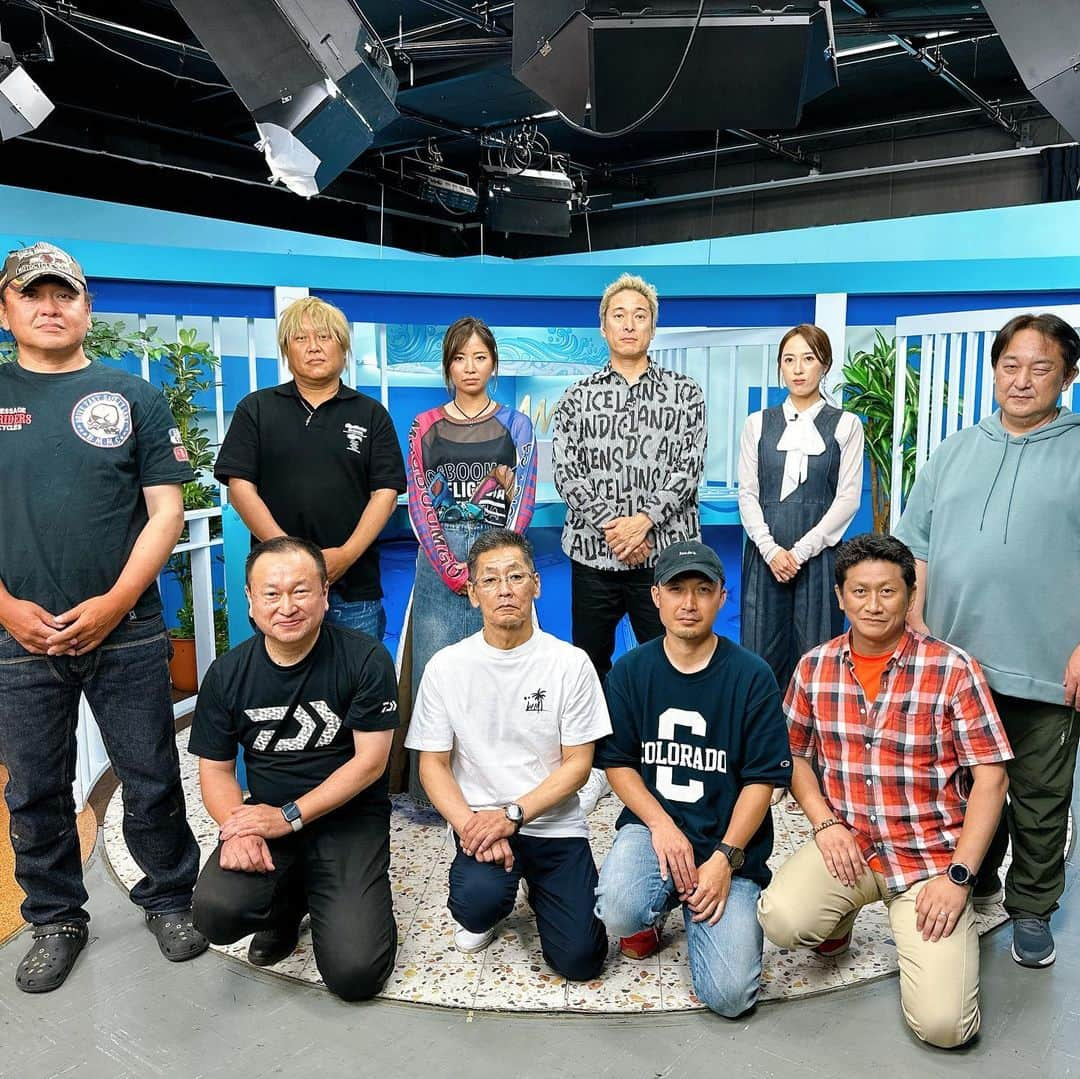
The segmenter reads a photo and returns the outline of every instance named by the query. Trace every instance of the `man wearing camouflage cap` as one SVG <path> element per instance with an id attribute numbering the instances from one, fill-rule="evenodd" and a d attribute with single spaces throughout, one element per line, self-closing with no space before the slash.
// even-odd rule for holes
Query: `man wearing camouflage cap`
<path id="1" fill-rule="evenodd" d="M 43 993 L 61 986 L 88 938 L 88 921 L 72 792 L 76 763 L 75 735 L 80 694 L 86 694 L 124 793 L 123 836 L 145 875 L 131 892 L 166 958 L 177 962 L 202 953 L 208 944 L 191 926 L 191 896 L 198 869 L 198 848 L 187 822 L 175 744 L 167 660 L 169 647 L 156 580 L 183 528 L 182 484 L 194 477 L 177 428 L 162 395 L 142 379 L 88 359 L 83 346 L 92 318 L 83 269 L 66 252 L 42 242 L 9 254 L 0 273 L 0 327 L 12 333 L 17 347 L 16 362 L 0 365 L 0 502 L 5 520 L 0 533 L 0 756 L 11 774 L 6 790 L 17 881 L 26 893 L 21 915 L 34 926 L 33 941 L 15 976 L 20 990 Z"/>

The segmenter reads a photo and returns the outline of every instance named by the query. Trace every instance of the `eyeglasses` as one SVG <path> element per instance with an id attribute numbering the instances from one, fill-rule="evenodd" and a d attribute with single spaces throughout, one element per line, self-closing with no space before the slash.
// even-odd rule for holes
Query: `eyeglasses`
<path id="1" fill-rule="evenodd" d="M 489 593 L 496 591 L 501 585 L 506 584 L 512 589 L 516 590 L 523 587 L 526 583 L 535 578 L 535 573 L 514 572 L 503 576 L 485 576 L 474 582 L 475 587 L 482 592 Z"/>

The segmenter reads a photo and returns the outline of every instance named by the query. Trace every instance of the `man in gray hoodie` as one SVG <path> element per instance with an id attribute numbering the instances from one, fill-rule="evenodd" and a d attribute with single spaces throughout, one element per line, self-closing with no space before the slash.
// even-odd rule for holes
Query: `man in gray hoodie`
<path id="1" fill-rule="evenodd" d="M 975 897 L 996 899 L 1000 888 L 998 872 L 1010 836 L 1014 858 L 1005 883 L 1005 906 L 1013 921 L 1013 958 L 1023 966 L 1042 968 L 1054 962 L 1055 952 L 1049 921 L 1064 888 L 1064 848 L 1080 730 L 1080 416 L 1058 403 L 1077 374 L 1080 340 L 1074 329 L 1054 314 L 1024 314 L 1009 321 L 996 336 L 991 352 L 997 412 L 947 439 L 932 455 L 917 480 L 896 533 L 915 552 L 918 596 L 908 620 L 917 628 L 965 649 L 981 663 L 1016 757 L 1008 765 L 1009 801 L 998 836 L 984 860 Z"/>

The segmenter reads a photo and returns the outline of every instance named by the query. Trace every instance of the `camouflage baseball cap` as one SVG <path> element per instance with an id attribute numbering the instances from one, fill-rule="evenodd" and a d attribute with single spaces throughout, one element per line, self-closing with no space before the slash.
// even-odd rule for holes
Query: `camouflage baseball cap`
<path id="1" fill-rule="evenodd" d="M 40 242 L 32 246 L 14 251 L 7 256 L 0 274 L 0 290 L 9 285 L 20 291 L 36 280 L 45 277 L 58 277 L 83 293 L 87 291 L 86 280 L 82 268 L 70 255 L 52 244 Z"/>

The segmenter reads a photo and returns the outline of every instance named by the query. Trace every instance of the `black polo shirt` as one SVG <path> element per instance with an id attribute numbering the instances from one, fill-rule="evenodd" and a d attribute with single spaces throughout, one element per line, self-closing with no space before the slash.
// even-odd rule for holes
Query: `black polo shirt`
<path id="1" fill-rule="evenodd" d="M 378 401 L 342 384 L 336 396 L 311 409 L 292 382 L 253 392 L 239 402 L 215 464 L 215 477 L 223 483 L 234 477 L 253 483 L 278 524 L 288 534 L 305 538 L 323 548 L 340 546 L 350 537 L 374 490 L 391 488 L 400 493 L 406 490 L 405 470 L 399 443 L 388 412 Z M 377 544 L 372 544 L 333 588 L 346 602 L 381 598 Z"/>

